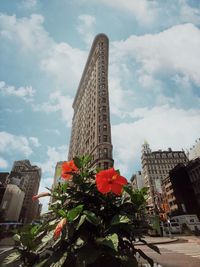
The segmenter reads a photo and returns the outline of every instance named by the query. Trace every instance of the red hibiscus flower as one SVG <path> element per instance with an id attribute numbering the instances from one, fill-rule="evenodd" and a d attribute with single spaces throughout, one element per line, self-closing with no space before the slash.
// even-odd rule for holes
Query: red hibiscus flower
<path id="1" fill-rule="evenodd" d="M 79 170 L 78 169 L 74 163 L 74 162 L 72 159 L 71 161 L 65 162 L 62 164 L 62 170 L 61 177 L 65 179 L 69 179 L 73 176 L 69 173 L 75 173 Z"/>
<path id="2" fill-rule="evenodd" d="M 54 232 L 54 239 L 58 239 L 60 235 L 63 228 L 67 221 L 66 222 L 66 218 L 63 218 L 57 225 Z"/>
<path id="3" fill-rule="evenodd" d="M 50 196 L 51 194 L 47 192 L 44 192 L 37 195 L 33 195 L 32 197 L 33 202 L 34 201 L 42 197 Z"/>
<path id="4" fill-rule="evenodd" d="M 118 172 L 113 168 L 111 168 L 107 170 L 103 170 L 96 174 L 96 181 L 97 189 L 103 194 L 105 194 L 109 192 L 113 192 L 114 194 L 119 195 L 122 193 L 122 189 L 124 185 L 128 183 L 126 179 L 122 176 L 120 176 Z"/>

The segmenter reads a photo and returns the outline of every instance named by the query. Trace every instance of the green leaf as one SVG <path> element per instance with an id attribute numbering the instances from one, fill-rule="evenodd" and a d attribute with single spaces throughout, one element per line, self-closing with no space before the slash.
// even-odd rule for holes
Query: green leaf
<path id="1" fill-rule="evenodd" d="M 130 196 L 131 198 L 133 194 L 133 191 L 129 186 L 125 185 L 123 188 L 125 192 L 129 194 Z"/>
<path id="2" fill-rule="evenodd" d="M 15 234 L 13 237 L 14 241 L 19 242 L 20 242 L 20 235 L 19 234 Z"/>
<path id="3" fill-rule="evenodd" d="M 10 254 L 3 260 L 2 265 L 3 267 L 8 265 L 9 264 L 13 263 L 18 260 L 19 260 L 21 255 L 20 254 L 18 251 L 15 251 Z"/>
<path id="4" fill-rule="evenodd" d="M 118 245 L 119 241 L 118 239 L 118 235 L 114 233 L 114 234 L 106 236 L 100 243 L 101 244 L 105 246 L 107 246 L 111 248 L 116 251 L 118 251 Z"/>
<path id="5" fill-rule="evenodd" d="M 97 217 L 95 213 L 94 213 L 90 211 L 86 210 L 83 212 L 86 216 L 86 220 L 95 225 L 99 225 L 101 221 L 99 217 Z"/>
<path id="6" fill-rule="evenodd" d="M 38 232 L 38 230 L 39 226 L 37 225 L 36 225 L 32 227 L 30 231 L 31 235 L 35 236 Z"/>
<path id="7" fill-rule="evenodd" d="M 81 204 L 74 208 L 69 211 L 68 211 L 67 215 L 67 219 L 70 223 L 71 222 L 77 219 L 81 212 L 82 212 L 84 205 Z"/>
<path id="8" fill-rule="evenodd" d="M 46 234 L 47 235 L 43 237 L 41 241 L 43 242 L 41 243 L 47 243 L 51 240 L 53 239 L 54 231 L 53 229 L 51 232 L 50 230 L 50 232 Z"/>
<path id="9" fill-rule="evenodd" d="M 80 218 L 80 219 L 76 227 L 76 230 L 78 230 L 83 223 L 84 223 L 86 219 L 86 215 L 82 215 Z"/>
<path id="10" fill-rule="evenodd" d="M 120 170 L 118 169 L 116 171 L 120 176 Z"/>
<path id="11" fill-rule="evenodd" d="M 114 216 L 111 222 L 111 225 L 115 225 L 119 224 L 130 223 L 131 221 L 130 216 L 122 215 L 118 214 Z"/>
<path id="12" fill-rule="evenodd" d="M 86 155 L 84 156 L 83 157 L 83 165 L 85 166 L 90 162 L 92 158 L 91 155 Z"/>
<path id="13" fill-rule="evenodd" d="M 58 209 L 58 214 L 63 217 L 66 217 L 67 215 L 67 214 L 64 210 L 60 209 L 59 211 Z"/>
<path id="14" fill-rule="evenodd" d="M 80 169 L 81 167 L 82 169 L 82 163 L 80 158 L 76 157 L 74 159 L 74 163 L 76 166 L 76 167 Z"/>

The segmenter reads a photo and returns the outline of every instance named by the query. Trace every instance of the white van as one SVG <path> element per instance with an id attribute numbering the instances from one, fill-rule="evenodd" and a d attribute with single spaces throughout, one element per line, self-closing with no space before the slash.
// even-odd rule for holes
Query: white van
<path id="1" fill-rule="evenodd" d="M 192 231 L 195 231 L 196 229 L 200 230 L 200 222 L 196 214 L 190 214 L 192 215 L 186 214 L 185 215 L 181 215 L 172 217 L 171 220 L 172 222 L 172 220 L 178 222 L 182 227 L 184 223 L 185 224 L 186 224 L 188 228 Z"/>
<path id="2" fill-rule="evenodd" d="M 169 229 L 171 233 L 174 234 L 181 234 L 182 232 L 182 228 L 178 222 L 172 221 L 170 220 L 169 222 L 165 222 L 163 225 L 163 229 L 166 234 L 169 234 Z"/>

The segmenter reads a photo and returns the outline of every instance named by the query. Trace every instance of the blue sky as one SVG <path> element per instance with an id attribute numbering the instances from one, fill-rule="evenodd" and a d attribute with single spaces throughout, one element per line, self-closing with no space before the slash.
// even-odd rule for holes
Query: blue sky
<path id="1" fill-rule="evenodd" d="M 34 164 L 41 166 L 43 172 L 40 191 L 44 191 L 44 186 L 51 186 L 56 162 L 67 158 L 73 110 L 72 104 L 92 42 L 96 34 L 103 32 L 109 37 L 110 43 L 109 68 L 109 85 L 112 129 L 112 139 L 114 151 L 115 167 L 120 169 L 122 174 L 128 178 L 140 168 L 141 144 L 147 139 L 152 149 L 189 149 L 200 136 L 200 14 L 200 1 L 196 0 L 139 0 L 15 0 L 0 0 L 0 7 L 0 157 L 0 171 L 10 171 L 14 160 L 29 159 Z"/>

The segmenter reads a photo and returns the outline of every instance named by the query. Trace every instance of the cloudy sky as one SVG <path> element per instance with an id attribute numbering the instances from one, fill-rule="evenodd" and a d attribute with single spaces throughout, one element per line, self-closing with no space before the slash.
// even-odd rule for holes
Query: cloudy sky
<path id="1" fill-rule="evenodd" d="M 31 163 L 41 166 L 43 172 L 40 191 L 44 191 L 44 186 L 51 186 L 54 169 L 56 162 L 67 158 L 71 127 L 72 113 L 72 104 L 92 42 L 96 34 L 103 32 L 109 37 L 110 43 L 109 68 L 109 85 L 112 129 L 112 139 L 114 150 L 115 167 L 120 169 L 122 174 L 128 178 L 135 172 L 140 169 L 141 146 L 144 140 L 148 141 L 152 149 L 189 149 L 200 135 L 200 1 L 196 0 L 59 0 L 0 0 L 0 7 L 0 171 L 10 171 L 14 160 L 30 159 Z"/>

